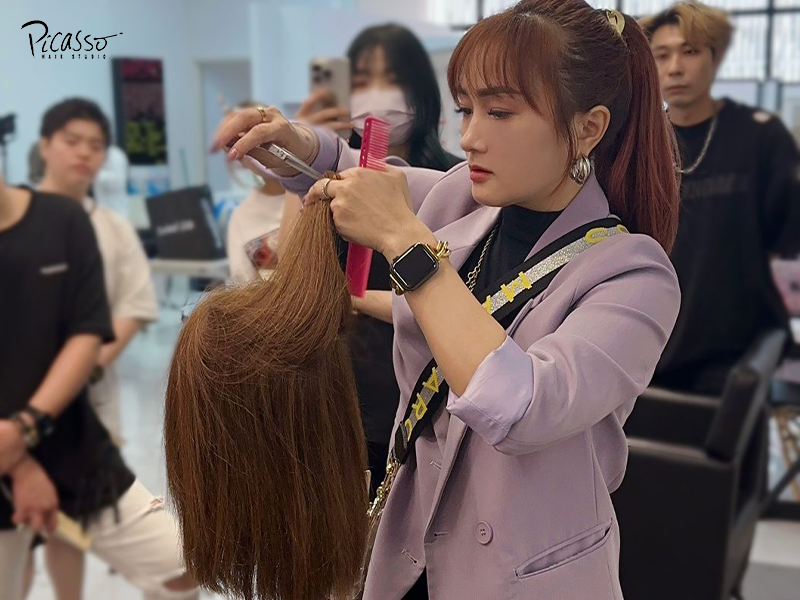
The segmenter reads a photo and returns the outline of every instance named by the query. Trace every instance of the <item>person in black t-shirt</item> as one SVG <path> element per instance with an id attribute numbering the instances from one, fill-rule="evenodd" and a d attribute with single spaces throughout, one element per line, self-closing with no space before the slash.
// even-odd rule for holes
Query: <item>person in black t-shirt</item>
<path id="1" fill-rule="evenodd" d="M 98 356 L 101 343 L 113 340 L 100 256 L 92 226 L 83 209 L 73 201 L 59 196 L 9 187 L 0 178 L 0 280 L 3 284 L 0 302 L 0 477 L 2 484 L 0 496 L 0 599 L 17 600 L 23 596 L 23 573 L 34 532 L 58 534 L 56 510 L 83 523 L 92 540 L 92 551 L 137 585 L 158 598 L 196 598 L 194 583 L 186 574 L 180 554 L 177 525 L 158 500 L 137 482 L 88 402 L 84 386 Z"/>
<path id="2" fill-rule="evenodd" d="M 771 255 L 796 255 L 800 249 L 800 154 L 790 133 L 777 117 L 727 99 L 714 100 L 709 92 L 731 38 L 732 28 L 724 13 L 697 3 L 681 3 L 643 21 L 658 68 L 661 90 L 678 139 L 682 165 L 682 195 L 678 235 L 671 255 L 682 289 L 682 305 L 678 321 L 658 367 L 653 383 L 661 386 L 714 395 L 720 394 L 729 371 L 763 330 L 778 327 L 788 329 L 788 315 L 773 280 L 769 264 Z"/>

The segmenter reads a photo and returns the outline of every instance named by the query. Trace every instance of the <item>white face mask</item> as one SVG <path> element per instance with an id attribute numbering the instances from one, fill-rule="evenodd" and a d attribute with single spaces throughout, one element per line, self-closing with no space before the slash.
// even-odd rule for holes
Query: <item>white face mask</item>
<path id="1" fill-rule="evenodd" d="M 399 88 L 385 89 L 372 88 L 364 91 L 355 91 L 351 96 L 351 120 L 354 126 L 354 131 L 363 137 L 366 118 L 372 116 L 388 122 L 392 127 L 389 141 L 391 147 L 404 143 L 409 138 L 412 128 L 414 117 L 414 113 L 407 103 L 404 94 Z"/>

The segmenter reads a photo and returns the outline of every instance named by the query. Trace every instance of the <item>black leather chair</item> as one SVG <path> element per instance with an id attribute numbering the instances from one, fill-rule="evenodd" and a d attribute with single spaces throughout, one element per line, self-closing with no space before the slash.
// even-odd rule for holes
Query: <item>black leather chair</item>
<path id="1" fill-rule="evenodd" d="M 626 600 L 726 600 L 740 596 L 740 585 L 746 568 L 758 518 L 768 446 L 766 403 L 773 373 L 783 352 L 786 336 L 782 330 L 762 335 L 730 372 L 721 397 L 699 396 L 651 388 L 640 398 L 625 427 L 630 453 L 627 473 L 619 490 L 612 496 L 621 528 L 621 583 Z"/>

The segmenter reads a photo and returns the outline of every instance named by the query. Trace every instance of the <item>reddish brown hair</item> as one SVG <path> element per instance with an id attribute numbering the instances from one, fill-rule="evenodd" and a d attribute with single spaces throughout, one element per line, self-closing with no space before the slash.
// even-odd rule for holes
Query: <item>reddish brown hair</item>
<path id="1" fill-rule="evenodd" d="M 454 99 L 462 91 L 473 92 L 480 87 L 506 87 L 519 91 L 534 110 L 552 119 L 560 137 L 567 141 L 571 157 L 577 156 L 576 143 L 572 128 L 573 117 L 598 105 L 606 106 L 612 114 L 608 130 L 592 154 L 596 175 L 607 195 L 612 212 L 621 218 L 630 230 L 651 235 L 669 252 L 677 231 L 679 184 L 676 167 L 678 156 L 674 135 L 662 106 L 655 63 L 644 33 L 634 19 L 626 15 L 624 32 L 621 37 L 610 23 L 605 11 L 593 9 L 582 0 L 524 0 L 505 11 L 481 21 L 466 33 L 454 51 L 448 69 L 448 83 Z"/>
<path id="2" fill-rule="evenodd" d="M 328 203 L 317 203 L 304 210 L 287 242 L 287 252 L 269 281 L 212 291 L 193 309 L 180 334 L 170 370 L 165 408 L 165 440 L 168 486 L 179 517 L 188 569 L 203 586 L 218 593 L 244 599 L 304 600 L 347 597 L 360 574 L 367 530 L 366 449 L 346 336 L 352 305 L 334 248 L 332 216 Z"/>

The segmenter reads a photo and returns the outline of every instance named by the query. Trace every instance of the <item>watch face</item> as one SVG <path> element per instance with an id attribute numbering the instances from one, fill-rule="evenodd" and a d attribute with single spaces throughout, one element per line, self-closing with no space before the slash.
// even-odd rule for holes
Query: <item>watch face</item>
<path id="1" fill-rule="evenodd" d="M 406 289 L 413 290 L 427 279 L 438 267 L 438 262 L 427 247 L 422 244 L 417 244 L 396 260 L 393 266 L 394 272 L 402 281 Z"/>

